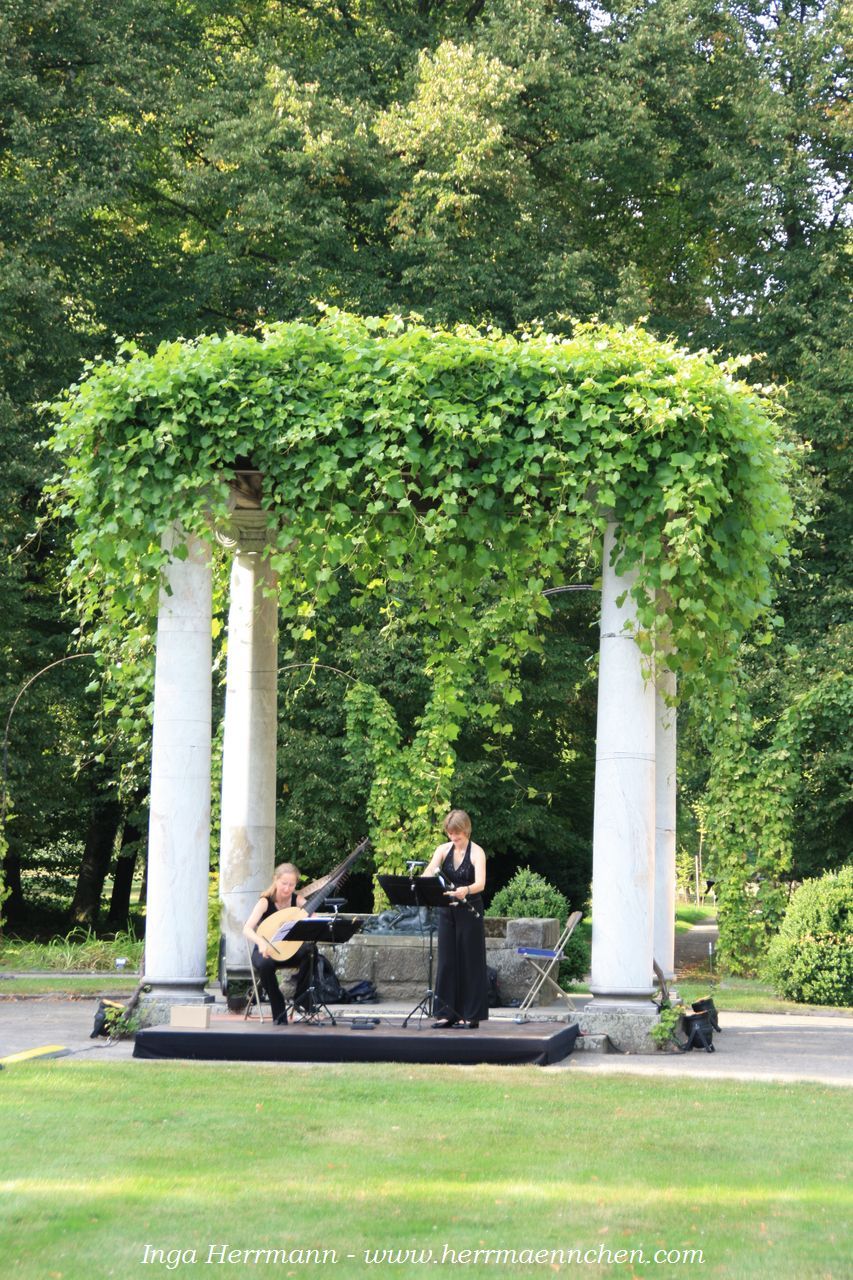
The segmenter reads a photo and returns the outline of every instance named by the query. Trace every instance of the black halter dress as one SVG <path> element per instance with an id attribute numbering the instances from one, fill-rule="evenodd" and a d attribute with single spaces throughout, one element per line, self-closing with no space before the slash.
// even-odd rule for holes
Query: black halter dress
<path id="1" fill-rule="evenodd" d="M 462 903 L 439 908 L 437 969 L 435 987 L 434 1012 L 437 1018 L 455 1021 L 485 1021 L 488 1017 L 488 993 L 483 896 L 479 892 L 465 899 L 474 910 L 470 910 Z M 458 868 L 453 865 L 453 844 L 448 850 L 441 869 L 441 876 L 454 888 L 473 884 L 475 877 L 475 869 L 471 859 L 471 841 Z"/>

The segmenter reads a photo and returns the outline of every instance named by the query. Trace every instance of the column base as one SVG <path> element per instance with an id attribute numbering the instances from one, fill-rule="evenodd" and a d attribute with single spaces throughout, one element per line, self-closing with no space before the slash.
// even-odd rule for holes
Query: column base
<path id="1" fill-rule="evenodd" d="M 599 995 L 578 1012 L 578 1022 L 582 1033 L 593 1035 L 607 1035 L 615 1051 L 628 1054 L 655 1054 L 659 1051 L 649 1032 L 659 1021 L 659 1010 L 650 998 L 618 995 Z"/>
<path id="2" fill-rule="evenodd" d="M 201 1005 L 213 1003 L 215 998 L 204 991 L 204 983 L 174 982 L 160 982 L 153 980 L 147 984 L 148 989 L 141 997 L 138 1005 L 140 1018 L 144 1026 L 159 1025 L 170 1022 L 172 1007 L 179 1005 Z"/>

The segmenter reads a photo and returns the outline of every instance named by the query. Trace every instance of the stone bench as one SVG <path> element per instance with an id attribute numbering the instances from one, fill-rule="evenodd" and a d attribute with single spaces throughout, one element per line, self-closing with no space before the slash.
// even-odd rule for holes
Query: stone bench
<path id="1" fill-rule="evenodd" d="M 402 1002 L 419 1000 L 427 991 L 429 966 L 429 936 L 426 930 L 423 934 L 357 933 L 350 942 L 337 947 L 320 947 L 333 966 L 341 984 L 347 988 L 362 980 L 372 980 L 381 999 Z M 517 952 L 517 948 L 525 946 L 551 948 L 556 945 L 560 932 L 559 922 L 554 918 L 542 919 L 486 917 L 487 964 L 497 972 L 501 1004 L 523 999 L 535 976 L 530 966 Z M 437 959 L 437 938 L 434 942 Z"/>

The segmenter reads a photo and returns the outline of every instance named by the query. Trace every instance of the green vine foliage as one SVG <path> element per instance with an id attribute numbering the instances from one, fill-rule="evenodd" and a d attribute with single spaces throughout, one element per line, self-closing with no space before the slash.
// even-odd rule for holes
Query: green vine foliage
<path id="1" fill-rule="evenodd" d="M 403 874 L 407 858 L 429 858 L 440 839 L 440 820 L 451 806 L 451 789 L 456 760 L 452 744 L 459 731 L 458 721 L 464 710 L 457 689 L 440 681 L 418 722 L 411 740 L 405 743 L 392 708 L 377 690 L 359 681 L 346 694 L 347 732 L 352 760 L 366 768 L 370 778 L 367 803 L 376 869 L 381 874 Z M 377 911 L 387 906 L 387 900 L 377 886 L 374 905 Z"/>
<path id="2" fill-rule="evenodd" d="M 784 556 L 793 515 L 785 481 L 790 464 L 770 402 L 705 353 L 690 354 L 637 328 L 579 327 L 570 340 L 537 333 L 517 337 L 468 329 L 430 330 L 413 318 L 364 319 L 326 309 L 317 321 L 277 324 L 257 337 L 233 334 L 164 343 L 151 355 L 122 340 L 115 359 L 95 362 L 51 409 L 57 427 L 51 443 L 61 468 L 50 489 L 51 509 L 75 523 L 69 579 L 85 627 L 120 636 L 133 619 L 153 619 L 164 558 L 160 536 L 173 521 L 206 538 L 215 522 L 227 523 L 228 475 L 247 457 L 263 475 L 271 555 L 280 577 L 282 609 L 296 639 L 311 639 L 313 616 L 337 594 L 340 571 L 348 569 L 362 595 L 378 599 L 390 619 L 414 613 L 434 634 L 426 660 L 437 686 L 460 687 L 467 663 L 480 658 L 496 695 L 479 710 L 491 732 L 510 733 L 500 708 L 517 693 L 512 678 L 521 654 L 538 646 L 537 623 L 550 608 L 541 590 L 560 578 L 578 548 L 587 549 L 611 518 L 619 528 L 617 566 L 636 569 L 641 643 L 650 652 L 660 620 L 655 595 L 666 596 L 669 662 L 681 676 L 681 692 L 713 689 L 717 702 L 731 700 L 730 667 L 737 639 L 768 609 L 774 565 Z"/>
<path id="3" fill-rule="evenodd" d="M 706 829 L 713 856 L 720 927 L 719 958 L 731 973 L 750 974 L 759 971 L 788 906 L 787 882 L 792 868 L 792 843 L 796 804 L 805 770 L 811 767 L 810 745 L 821 735 L 846 735 L 853 712 L 853 678 L 836 672 L 796 699 L 777 720 L 769 743 L 759 743 L 759 730 L 744 707 L 736 707 L 718 737 L 706 801 Z"/>

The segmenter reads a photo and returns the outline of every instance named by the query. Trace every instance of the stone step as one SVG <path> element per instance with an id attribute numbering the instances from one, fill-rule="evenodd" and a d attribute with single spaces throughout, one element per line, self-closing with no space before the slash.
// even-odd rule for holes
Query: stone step
<path id="1" fill-rule="evenodd" d="M 578 1036 L 574 1046 L 574 1050 L 597 1054 L 608 1054 L 616 1052 L 607 1034 L 583 1034 Z"/>

